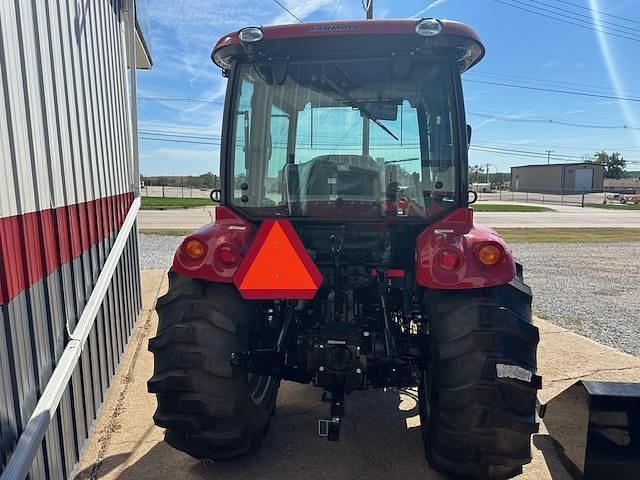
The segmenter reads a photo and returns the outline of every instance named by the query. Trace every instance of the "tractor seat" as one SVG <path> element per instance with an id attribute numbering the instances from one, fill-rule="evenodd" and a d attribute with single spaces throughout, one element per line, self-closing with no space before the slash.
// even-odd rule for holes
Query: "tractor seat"
<path id="1" fill-rule="evenodd" d="M 311 201 L 334 200 L 337 195 L 346 200 L 375 201 L 379 199 L 380 189 L 380 178 L 381 168 L 370 156 L 356 155 L 323 155 L 315 158 L 301 166 L 301 189 Z"/>

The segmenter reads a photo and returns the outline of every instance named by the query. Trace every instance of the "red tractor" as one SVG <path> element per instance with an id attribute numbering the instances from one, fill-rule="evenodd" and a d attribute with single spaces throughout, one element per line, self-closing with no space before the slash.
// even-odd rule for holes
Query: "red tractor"
<path id="1" fill-rule="evenodd" d="M 273 413 L 281 380 L 315 384 L 331 404 L 329 416 L 318 421 L 319 434 L 337 441 L 344 413 L 346 393 L 373 388 L 417 388 L 426 459 L 439 471 L 472 478 L 511 478 L 531 459 L 530 435 L 537 431 L 536 394 L 542 383 L 536 372 L 537 329 L 531 322 L 531 292 L 509 250 L 495 231 L 473 224 L 473 211 L 469 207 L 467 150 L 471 130 L 466 124 L 460 75 L 479 61 L 485 50 L 476 32 L 459 22 L 426 19 L 382 21 L 368 20 L 246 28 L 221 38 L 211 55 L 228 81 L 221 145 L 221 190 L 212 192 L 219 203 L 215 221 L 185 239 L 175 254 L 168 293 L 158 300 L 159 328 L 149 347 L 155 356 L 155 370 L 147 388 L 158 397 L 154 423 L 166 429 L 166 442 L 196 458 L 222 460 L 250 453 L 259 447 Z"/>

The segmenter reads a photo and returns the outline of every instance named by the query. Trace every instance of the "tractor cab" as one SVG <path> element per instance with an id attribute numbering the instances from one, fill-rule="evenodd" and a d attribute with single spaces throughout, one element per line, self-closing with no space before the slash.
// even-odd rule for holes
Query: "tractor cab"
<path id="1" fill-rule="evenodd" d="M 466 203 L 467 187 L 467 135 L 459 75 L 479 60 L 485 51 L 472 29 L 455 22 L 427 19 L 418 21 L 361 21 L 245 28 L 218 41 L 212 57 L 229 79 L 224 121 L 221 169 L 223 177 L 222 203 L 253 220 L 286 217 L 294 221 L 404 222 L 427 223 Z"/>

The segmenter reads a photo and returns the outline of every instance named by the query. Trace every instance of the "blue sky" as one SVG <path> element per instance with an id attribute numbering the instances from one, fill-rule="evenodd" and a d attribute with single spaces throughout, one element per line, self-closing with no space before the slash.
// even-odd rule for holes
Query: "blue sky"
<path id="1" fill-rule="evenodd" d="M 437 17 L 463 21 L 476 29 L 485 43 L 487 54 L 484 60 L 463 77 L 468 120 L 474 130 L 469 164 L 491 164 L 490 171 L 507 171 L 511 165 L 546 163 L 545 151 L 550 149 L 553 162 L 575 161 L 600 149 L 620 151 L 630 163 L 629 169 L 640 170 L 640 16 L 636 0 L 403 0 L 375 0 L 375 18 Z M 271 0 L 148 0 L 149 27 L 146 31 L 155 65 L 152 71 L 139 73 L 140 145 L 141 172 L 146 175 L 186 175 L 218 170 L 222 104 L 226 81 L 210 59 L 211 47 L 222 35 L 248 25 L 267 25 L 293 22 L 292 17 Z M 361 0 L 279 0 L 305 21 L 363 18 Z M 544 89 L 578 91 L 608 97 L 628 97 L 635 101 L 573 95 L 490 84 L 497 83 Z M 599 33 L 587 25 L 595 22 L 619 36 Z M 553 20 L 548 16 L 560 16 L 584 27 Z M 605 125 L 610 128 L 561 125 L 562 122 L 583 125 Z M 625 125 L 639 129 L 620 128 Z"/>

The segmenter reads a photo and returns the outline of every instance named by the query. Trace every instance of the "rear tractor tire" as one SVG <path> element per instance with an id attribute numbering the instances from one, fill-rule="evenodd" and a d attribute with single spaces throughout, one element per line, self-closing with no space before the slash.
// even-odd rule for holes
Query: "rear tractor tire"
<path id="1" fill-rule="evenodd" d="M 169 292 L 158 300 L 156 307 L 159 319 L 157 336 L 150 340 L 149 349 L 154 355 L 154 375 L 148 382 L 148 391 L 156 394 L 158 405 L 154 418 L 155 424 L 166 429 L 165 440 L 169 445 L 199 459 L 222 460 L 244 455 L 257 449 L 266 431 L 275 406 L 279 381 L 270 377 L 251 375 L 230 365 L 231 352 L 248 350 L 251 330 L 261 319 L 255 305 L 242 299 L 233 285 L 210 283 L 169 272 Z"/>
<path id="2" fill-rule="evenodd" d="M 419 387 L 419 403 L 426 458 L 434 469 L 457 477 L 487 479 L 507 479 L 521 473 L 523 465 L 531 461 L 530 436 L 539 430 L 536 415 L 536 394 L 541 385 L 541 378 L 536 375 L 536 349 L 539 338 L 538 330 L 531 322 L 531 292 L 519 276 L 509 284 L 497 287 L 457 291 L 432 290 L 426 294 L 425 305 L 430 321 L 430 358 Z"/>

